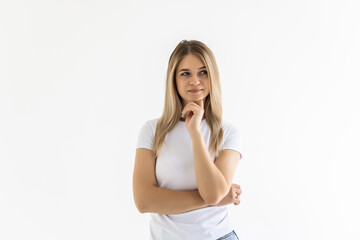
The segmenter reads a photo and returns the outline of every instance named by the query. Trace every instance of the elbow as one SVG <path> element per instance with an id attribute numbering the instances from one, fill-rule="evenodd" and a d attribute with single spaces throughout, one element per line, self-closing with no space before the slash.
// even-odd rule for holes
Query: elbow
<path id="1" fill-rule="evenodd" d="M 139 203 L 137 203 L 135 202 L 136 207 L 139 213 L 145 213 L 145 209 L 143 205 Z"/>
<path id="2" fill-rule="evenodd" d="M 140 213 L 145 213 L 147 212 L 146 207 L 144 203 L 145 202 L 140 201 L 136 201 L 135 199 L 135 204 L 137 209 L 139 212 Z"/>
<path id="3" fill-rule="evenodd" d="M 134 191 L 133 198 L 135 205 L 137 209 L 140 213 L 146 213 L 147 211 L 147 206 L 146 197 L 143 196 L 145 195 L 138 191 Z"/>
<path id="4" fill-rule="evenodd" d="M 138 208 L 139 213 L 141 213 L 142 214 L 148 212 L 146 210 L 142 208 Z"/>
<path id="5" fill-rule="evenodd" d="M 227 191 L 226 193 L 224 192 L 225 193 L 221 192 L 217 192 L 219 193 L 213 192 L 215 193 L 209 194 L 208 195 L 203 197 L 204 201 L 207 205 L 216 205 L 220 203 L 223 198 L 227 195 Z"/>
<path id="6" fill-rule="evenodd" d="M 222 196 L 218 194 L 219 195 L 208 196 L 204 198 L 203 198 L 206 204 L 209 205 L 217 205 L 223 198 Z"/>
<path id="7" fill-rule="evenodd" d="M 153 188 L 151 187 L 145 187 L 148 189 L 140 188 L 134 189 L 133 193 L 133 197 L 137 210 L 141 213 L 149 213 L 151 210 L 152 212 L 152 207 L 149 195 L 151 195 L 151 192 L 148 192 L 153 190 Z"/>

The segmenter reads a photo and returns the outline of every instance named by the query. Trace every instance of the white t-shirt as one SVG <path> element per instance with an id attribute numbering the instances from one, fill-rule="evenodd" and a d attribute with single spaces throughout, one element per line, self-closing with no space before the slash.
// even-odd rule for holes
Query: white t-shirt
<path id="1" fill-rule="evenodd" d="M 214 240 L 230 232 L 234 229 L 229 220 L 227 206 L 210 206 L 178 214 L 164 214 L 150 213 L 151 218 L 150 223 L 150 240 Z M 184 121 L 179 121 L 167 134 L 165 138 L 165 144 L 162 145 L 161 151 L 156 161 L 155 173 L 159 187 L 177 190 L 197 190 L 192 143 L 191 137 Z M 240 135 L 238 130 L 235 125 L 229 122 L 222 120 L 222 125 L 224 132 L 223 141 L 219 150 L 228 149 L 232 149 L 240 152 L 241 148 Z M 152 144 L 155 133 L 157 122 L 159 118 L 145 121 L 139 133 L 136 148 L 146 148 L 152 150 Z M 201 121 L 201 130 L 206 144 L 209 149 L 211 131 L 205 119 Z M 215 160 L 214 153 L 211 160 Z"/>

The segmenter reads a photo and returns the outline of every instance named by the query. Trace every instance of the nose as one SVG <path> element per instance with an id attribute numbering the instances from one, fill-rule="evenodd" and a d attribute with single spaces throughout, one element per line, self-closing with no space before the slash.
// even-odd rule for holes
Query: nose
<path id="1" fill-rule="evenodd" d="M 194 77 L 190 80 L 190 84 L 193 85 L 198 85 L 200 82 L 198 78 L 199 77 L 194 76 L 196 77 Z"/>

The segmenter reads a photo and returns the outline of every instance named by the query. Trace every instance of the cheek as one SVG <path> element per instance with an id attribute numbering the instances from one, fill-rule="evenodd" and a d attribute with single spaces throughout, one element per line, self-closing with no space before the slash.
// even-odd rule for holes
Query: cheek
<path id="1" fill-rule="evenodd" d="M 205 80 L 204 85 L 207 90 L 208 92 L 210 87 L 210 86 L 208 81 L 206 81 Z"/>
<path id="2" fill-rule="evenodd" d="M 185 82 L 180 82 L 178 85 L 178 89 L 183 92 L 186 90 L 186 84 L 183 83 Z"/>
<path id="3" fill-rule="evenodd" d="M 186 87 L 184 86 L 185 85 L 180 82 L 177 82 L 176 85 L 177 89 L 179 93 L 184 93 L 186 89 Z"/>

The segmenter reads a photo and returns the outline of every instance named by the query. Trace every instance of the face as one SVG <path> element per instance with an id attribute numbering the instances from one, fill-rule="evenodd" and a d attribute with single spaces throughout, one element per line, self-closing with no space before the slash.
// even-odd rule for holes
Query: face
<path id="1" fill-rule="evenodd" d="M 206 98 L 209 93 L 209 84 L 208 73 L 204 63 L 203 64 L 202 60 L 195 55 L 191 54 L 188 54 L 181 60 L 176 70 L 176 86 L 179 93 L 182 99 L 181 98 L 183 109 L 190 101 L 198 101 Z M 194 89 L 200 89 L 200 91 L 194 92 L 190 92 Z"/>

